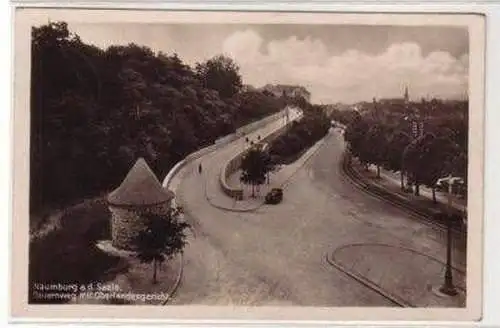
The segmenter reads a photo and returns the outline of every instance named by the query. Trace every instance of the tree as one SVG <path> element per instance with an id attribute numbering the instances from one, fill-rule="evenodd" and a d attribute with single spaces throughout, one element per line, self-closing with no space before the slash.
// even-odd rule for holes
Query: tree
<path id="1" fill-rule="evenodd" d="M 357 157 L 363 165 L 367 165 L 368 163 L 366 160 L 364 149 L 365 149 L 365 133 L 369 130 L 370 126 L 369 122 L 363 117 L 359 115 L 355 117 L 351 123 L 347 126 L 344 135 L 344 139 L 348 144 L 351 152 L 353 156 Z"/>
<path id="2" fill-rule="evenodd" d="M 399 171 L 401 180 L 401 190 L 404 190 L 404 169 L 402 165 L 403 161 L 403 154 L 406 147 L 410 144 L 411 140 L 410 136 L 406 133 L 400 130 L 398 130 L 391 134 L 388 139 L 385 155 L 385 161 L 384 165 L 386 169 L 395 172 Z"/>
<path id="3" fill-rule="evenodd" d="M 464 180 L 466 186 L 467 183 L 467 176 L 468 168 L 467 170 L 468 162 L 468 158 L 467 153 L 461 150 L 459 150 L 454 158 L 452 159 L 451 164 L 451 173 L 455 176 L 462 177 Z"/>
<path id="4" fill-rule="evenodd" d="M 451 172 L 451 163 L 457 152 L 457 145 L 452 142 L 449 138 L 443 137 L 438 137 L 433 134 L 429 133 L 412 142 L 404 151 L 404 167 L 411 176 L 415 185 L 415 195 L 419 196 L 419 185 L 424 184 L 433 190 L 433 201 L 436 202 L 435 193 L 435 185 L 438 179 Z"/>
<path id="5" fill-rule="evenodd" d="M 204 87 L 217 91 L 221 98 L 229 98 L 231 97 L 240 91 L 243 85 L 238 65 L 230 58 L 219 54 L 218 56 L 214 57 L 203 63 L 196 64 L 196 72 L 199 79 Z"/>
<path id="6" fill-rule="evenodd" d="M 30 211 L 36 212 L 43 208 L 61 207 L 85 197 L 91 197 L 116 187 L 138 157 L 145 157 L 157 176 L 163 176 L 177 162 L 193 151 L 211 144 L 220 137 L 232 133 L 241 126 L 282 109 L 285 102 L 278 97 L 257 91 L 241 92 L 241 80 L 236 63 L 227 57 L 219 56 L 199 65 L 197 69 L 183 63 L 177 54 L 156 53 L 149 48 L 137 44 L 113 45 L 104 50 L 82 42 L 78 35 L 72 34 L 65 22 L 53 22 L 32 29 L 30 118 L 30 190 L 37 191 L 30 194 Z"/>
<path id="7" fill-rule="evenodd" d="M 276 156 L 272 156 L 269 151 L 270 150 L 266 150 L 265 152 L 264 150 L 264 171 L 266 172 L 266 176 L 267 184 L 271 183 L 270 182 L 270 173 L 276 171 L 277 167 L 277 160 Z"/>
<path id="8" fill-rule="evenodd" d="M 380 178 L 380 166 L 384 165 L 386 154 L 387 139 L 386 128 L 382 124 L 376 123 L 371 126 L 365 134 L 362 143 L 361 151 L 360 155 L 364 162 L 376 165 L 377 169 L 377 177 Z"/>
<path id="9" fill-rule="evenodd" d="M 260 185 L 265 183 L 267 174 L 274 169 L 274 165 L 269 154 L 256 147 L 252 147 L 243 158 L 241 164 L 241 168 L 242 172 L 240 177 L 240 181 L 244 183 L 252 185 L 252 197 L 255 197 L 255 186 Z"/>
<path id="10" fill-rule="evenodd" d="M 157 283 L 157 265 L 171 258 L 177 254 L 182 252 L 187 243 L 185 230 L 191 226 L 189 224 L 180 220 L 180 210 L 177 208 L 169 208 L 164 214 L 160 214 L 148 212 L 141 216 L 145 221 L 145 227 L 138 235 L 135 241 L 135 245 L 137 250 L 137 258 L 144 263 L 153 263 L 153 283 Z"/>
<path id="11" fill-rule="evenodd" d="M 234 113 L 234 120 L 240 124 L 245 124 L 252 121 L 252 120 L 266 116 L 281 110 L 285 105 L 283 101 L 279 98 L 277 98 L 272 95 L 267 95 L 263 92 L 259 91 L 243 91 L 232 97 L 238 104 L 236 111 Z"/>
<path id="12" fill-rule="evenodd" d="M 294 159 L 304 150 L 312 145 L 327 134 L 330 128 L 330 120 L 320 106 L 315 106 L 309 104 L 304 112 L 304 115 L 300 121 L 293 121 L 289 126 L 285 133 L 281 134 L 271 141 L 269 149 L 270 154 L 276 159 L 276 162 L 285 162 L 290 159 Z"/>
<path id="13" fill-rule="evenodd" d="M 106 139 L 106 130 L 103 123 L 96 118 L 99 108 L 98 104 L 100 89 L 100 77 L 97 71 L 98 58 L 103 53 L 97 48 L 83 44 L 77 36 L 69 32 L 66 23 L 60 22 L 32 28 L 31 112 L 31 143 L 30 188 L 41 192 L 31 194 L 30 203 L 32 207 L 39 207 L 44 201 L 66 201 L 81 190 L 94 189 L 98 184 L 95 179 L 89 179 L 101 160 L 99 150 L 106 147 L 99 147 L 99 141 Z M 96 154 L 92 158 L 86 154 Z M 61 179 L 53 179 L 56 175 Z"/>
<path id="14" fill-rule="evenodd" d="M 334 108 L 331 112 L 330 114 L 330 118 L 345 125 L 349 125 L 355 118 L 355 117 L 359 116 L 358 112 L 357 112 L 353 110 L 343 110 Z"/>
<path id="15" fill-rule="evenodd" d="M 420 165 L 422 163 L 420 150 L 421 150 L 418 144 L 418 140 L 415 140 L 409 144 L 405 149 L 403 153 L 403 166 L 405 171 L 407 175 L 408 183 L 411 183 L 415 185 L 415 195 L 418 196 L 419 194 L 419 186 L 420 182 L 419 175 L 422 169 Z"/>
<path id="16" fill-rule="evenodd" d="M 458 146 L 453 141 L 446 137 L 433 136 L 432 138 L 428 138 L 426 144 L 422 145 L 423 149 L 420 151 L 424 152 L 422 158 L 422 169 L 422 182 L 428 187 L 432 189 L 433 198 L 433 202 L 437 203 L 435 191 L 437 180 L 453 172 L 454 170 L 452 166 L 453 160 L 457 157 L 458 151 Z"/>

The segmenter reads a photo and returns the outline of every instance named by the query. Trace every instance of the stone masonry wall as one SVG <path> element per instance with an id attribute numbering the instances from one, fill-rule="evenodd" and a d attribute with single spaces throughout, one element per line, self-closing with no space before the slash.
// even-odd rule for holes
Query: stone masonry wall
<path id="1" fill-rule="evenodd" d="M 148 207 L 143 207 L 129 208 L 110 206 L 109 207 L 111 214 L 111 225 L 112 245 L 117 248 L 128 250 L 134 250 L 134 240 L 137 236 L 145 227 L 144 219 L 139 215 L 146 211 L 151 211 L 155 213 L 164 213 L 170 206 L 170 202 L 166 202 L 161 204 Z"/>

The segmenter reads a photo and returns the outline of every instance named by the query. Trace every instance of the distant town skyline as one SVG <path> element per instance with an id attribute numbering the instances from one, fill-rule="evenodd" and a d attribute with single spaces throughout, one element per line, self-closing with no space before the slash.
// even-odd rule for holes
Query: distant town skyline
<path id="1" fill-rule="evenodd" d="M 177 53 L 186 64 L 193 65 L 219 54 L 223 54 L 232 57 L 240 67 L 243 83 L 259 87 L 269 84 L 285 84 L 305 86 L 311 93 L 311 101 L 317 103 L 352 103 L 383 98 L 399 98 L 403 96 L 405 85 L 409 87 L 409 96 L 412 101 L 426 98 L 463 99 L 468 92 L 468 62 L 469 44 L 467 28 L 453 27 L 434 27 L 338 25 L 301 25 L 185 24 L 69 24 L 69 29 L 80 36 L 83 41 L 105 48 L 111 45 L 134 43 L 169 54 Z"/>

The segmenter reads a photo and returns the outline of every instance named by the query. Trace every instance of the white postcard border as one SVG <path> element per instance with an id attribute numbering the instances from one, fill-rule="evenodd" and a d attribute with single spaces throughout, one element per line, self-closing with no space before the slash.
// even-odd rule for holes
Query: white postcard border
<path id="1" fill-rule="evenodd" d="M 13 317 L 68 319 L 86 317 L 107 319 L 114 318 L 130 319 L 211 320 L 297 320 L 301 321 L 378 320 L 478 320 L 482 313 L 482 277 L 483 257 L 478 255 L 483 253 L 483 215 L 484 143 L 484 75 L 485 21 L 483 16 L 412 14 L 361 14 L 301 13 L 187 12 L 102 10 L 38 9 L 17 9 L 14 31 L 14 101 L 13 126 L 14 134 L 13 219 L 11 235 L 13 252 L 11 282 L 11 313 Z M 29 86 L 30 41 L 31 25 L 48 23 L 49 12 L 51 21 L 62 20 L 70 22 L 121 22 L 234 23 L 359 24 L 418 25 L 464 25 L 469 27 L 470 42 L 469 97 L 470 110 L 469 133 L 469 193 L 468 197 L 469 221 L 467 271 L 467 307 L 463 309 L 429 309 L 345 308 L 284 307 L 228 307 L 178 306 L 154 307 L 143 306 L 35 305 L 27 305 L 28 285 L 27 269 L 28 249 L 28 223 L 29 151 Z"/>

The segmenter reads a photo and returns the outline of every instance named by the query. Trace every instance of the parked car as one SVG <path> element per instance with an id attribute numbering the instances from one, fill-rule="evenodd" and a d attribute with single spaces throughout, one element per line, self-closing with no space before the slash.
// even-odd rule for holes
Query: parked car
<path id="1" fill-rule="evenodd" d="M 265 198 L 266 204 L 276 204 L 280 203 L 283 199 L 283 190 L 280 188 L 274 188 L 269 192 L 268 192 Z"/>

